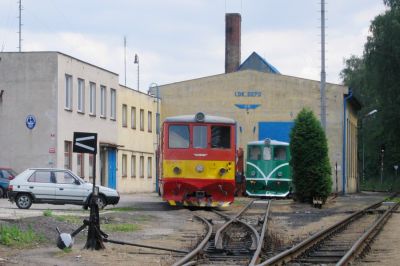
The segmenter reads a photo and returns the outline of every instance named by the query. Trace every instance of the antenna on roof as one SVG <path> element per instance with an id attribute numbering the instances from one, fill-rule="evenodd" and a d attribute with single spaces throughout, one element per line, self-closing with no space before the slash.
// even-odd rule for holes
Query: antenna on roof
<path id="1" fill-rule="evenodd" d="M 22 46 L 22 36 L 21 38 L 22 30 L 22 0 L 19 0 L 19 18 L 18 16 L 19 20 L 19 48 L 18 46 L 19 52 L 21 52 Z"/>

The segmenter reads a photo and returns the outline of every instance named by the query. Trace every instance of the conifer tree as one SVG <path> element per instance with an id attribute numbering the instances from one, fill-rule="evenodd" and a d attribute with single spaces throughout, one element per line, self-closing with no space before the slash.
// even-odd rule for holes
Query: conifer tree
<path id="1" fill-rule="evenodd" d="M 321 125 L 311 110 L 303 108 L 296 118 L 290 134 L 290 149 L 292 158 L 290 162 L 293 172 L 293 183 L 295 191 L 295 199 L 304 202 L 312 202 L 313 197 L 318 197 L 325 201 L 331 192 L 332 184 L 330 163 L 329 162 L 327 140 Z"/>

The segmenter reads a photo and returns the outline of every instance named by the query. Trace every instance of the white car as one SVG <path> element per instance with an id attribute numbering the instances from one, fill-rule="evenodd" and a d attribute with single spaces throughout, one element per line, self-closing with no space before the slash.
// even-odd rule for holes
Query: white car
<path id="1" fill-rule="evenodd" d="M 33 203 L 68 204 L 82 205 L 87 208 L 91 198 L 93 188 L 93 184 L 86 182 L 69 170 L 49 168 L 30 168 L 15 177 L 9 184 L 9 200 L 16 203 L 19 209 L 29 209 Z M 98 185 L 99 189 L 99 194 L 97 202 L 100 209 L 109 204 L 117 204 L 120 198 L 119 194 L 116 190 Z"/>

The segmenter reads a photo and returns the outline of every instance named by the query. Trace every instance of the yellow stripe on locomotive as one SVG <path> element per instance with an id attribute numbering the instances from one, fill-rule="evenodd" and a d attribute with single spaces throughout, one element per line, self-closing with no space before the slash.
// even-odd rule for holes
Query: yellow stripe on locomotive
<path id="1" fill-rule="evenodd" d="M 230 180 L 234 180 L 235 174 L 234 165 L 234 161 L 215 161 L 193 160 L 163 160 L 163 179 L 174 178 L 180 178 L 203 179 L 211 179 Z"/>

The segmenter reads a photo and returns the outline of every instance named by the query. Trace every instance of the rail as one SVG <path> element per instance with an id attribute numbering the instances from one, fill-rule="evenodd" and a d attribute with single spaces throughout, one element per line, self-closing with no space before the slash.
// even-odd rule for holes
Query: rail
<path id="1" fill-rule="evenodd" d="M 179 266 L 183 265 L 188 262 L 198 254 L 204 247 L 206 245 L 212 234 L 212 224 L 202 217 L 195 215 L 194 216 L 195 218 L 199 219 L 204 223 L 207 225 L 208 231 L 206 235 L 206 236 L 195 249 L 190 252 L 185 256 L 178 261 L 173 264 L 173 266 Z"/>
<path id="2" fill-rule="evenodd" d="M 323 239 L 327 236 L 332 234 L 338 230 L 339 230 L 363 214 L 370 209 L 374 209 L 381 205 L 384 200 L 381 200 L 351 215 L 345 219 L 336 223 L 328 228 L 317 233 L 311 237 L 306 239 L 300 243 L 289 249 L 265 261 L 257 266 L 272 265 L 282 265 L 292 260 L 313 246 L 318 242 Z"/>

